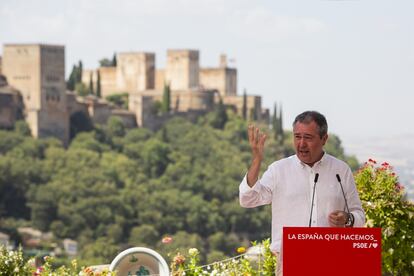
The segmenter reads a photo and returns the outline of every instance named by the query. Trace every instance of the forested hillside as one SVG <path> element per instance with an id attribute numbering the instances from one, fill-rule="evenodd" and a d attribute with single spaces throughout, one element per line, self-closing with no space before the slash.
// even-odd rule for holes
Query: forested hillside
<path id="1" fill-rule="evenodd" d="M 78 259 L 86 264 L 109 263 L 120 250 L 133 246 L 146 246 L 157 250 L 165 256 L 177 248 L 195 247 L 202 249 L 204 261 L 212 261 L 234 254 L 236 248 L 242 245 L 248 246 L 251 240 L 261 240 L 270 236 L 270 209 L 266 207 L 249 210 L 240 207 L 238 201 L 238 186 L 245 173 L 250 161 L 250 149 L 247 140 L 247 122 L 231 113 L 226 125 L 216 123 L 215 114 L 211 113 L 194 124 L 180 118 L 173 119 L 155 133 L 143 128 L 126 130 L 116 117 L 111 118 L 107 125 L 96 127 L 93 131 L 79 133 L 66 150 L 56 139 L 37 140 L 30 137 L 24 123 L 19 122 L 13 131 L 0 130 L 0 231 L 15 235 L 15 226 L 28 225 L 44 231 L 52 231 L 56 239 L 71 238 L 79 242 L 80 251 Z M 263 169 L 274 160 L 294 153 L 291 143 L 291 132 L 285 131 L 283 141 L 276 141 L 267 126 L 260 126 L 270 134 L 266 144 L 266 155 Z M 331 135 L 326 150 L 332 154 L 348 161 L 353 168 L 359 166 L 354 158 L 346 157 L 338 137 Z M 161 239 L 170 235 L 174 241 L 169 244 L 162 244 Z M 223 130 L 212 126 L 222 126 Z"/>

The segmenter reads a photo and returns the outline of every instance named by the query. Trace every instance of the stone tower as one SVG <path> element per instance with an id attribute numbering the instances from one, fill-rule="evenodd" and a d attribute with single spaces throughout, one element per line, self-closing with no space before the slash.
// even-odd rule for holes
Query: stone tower
<path id="1" fill-rule="evenodd" d="M 118 91 L 123 92 L 130 92 L 141 91 L 145 90 L 154 89 L 155 85 L 155 54 L 153 53 L 129 52 L 131 53 L 119 53 L 117 56 L 117 65 L 116 69 L 117 87 Z"/>
<path id="2" fill-rule="evenodd" d="M 227 59 L 226 55 L 221 55 L 220 58 L 219 67 L 209 68 L 200 68 L 200 83 L 203 87 L 212 89 L 216 89 L 219 93 L 221 97 L 230 96 L 237 96 L 237 69 L 228 67 Z"/>
<path id="3" fill-rule="evenodd" d="M 26 113 L 25 116 L 34 137 L 41 138 L 53 136 L 59 139 L 66 145 L 69 139 L 69 118 L 66 106 L 65 61 L 65 53 L 64 46 L 47 45 L 39 44 L 10 44 L 4 45 L 3 52 L 2 72 L 7 78 L 9 84 L 21 92 Z"/>
<path id="4" fill-rule="evenodd" d="M 171 90 L 187 90 L 193 88 L 199 87 L 199 52 L 196 50 L 167 50 L 167 62 L 165 74 L 165 81 L 170 83 Z"/>

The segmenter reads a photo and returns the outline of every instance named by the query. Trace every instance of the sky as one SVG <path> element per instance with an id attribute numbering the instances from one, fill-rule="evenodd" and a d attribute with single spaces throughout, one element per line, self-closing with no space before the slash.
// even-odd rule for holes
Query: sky
<path id="1" fill-rule="evenodd" d="M 328 120 L 330 132 L 340 136 L 348 153 L 361 155 L 361 150 L 382 141 L 388 141 L 392 147 L 402 146 L 401 153 L 414 149 L 410 142 L 414 136 L 414 107 L 414 28 L 414 0 L 253 0 L 86 0 L 59 1 L 55 0 L 34 1 L 30 0 L 1 0 L 0 5 L 0 56 L 3 43 L 43 43 L 64 45 L 66 53 L 66 74 L 70 74 L 71 66 L 81 60 L 86 68 L 96 68 L 100 59 L 113 56 L 114 52 L 133 51 L 144 51 L 156 53 L 157 68 L 164 68 L 167 49 L 198 49 L 200 53 L 200 63 L 202 67 L 217 66 L 220 54 L 225 53 L 231 61 L 230 66 L 238 68 L 238 94 L 242 94 L 244 89 L 250 94 L 261 95 L 264 106 L 272 110 L 275 102 L 283 105 L 285 128 L 289 128 L 295 116 L 305 110 L 317 110 L 325 114 Z M 381 151 L 372 154 L 382 156 Z"/>

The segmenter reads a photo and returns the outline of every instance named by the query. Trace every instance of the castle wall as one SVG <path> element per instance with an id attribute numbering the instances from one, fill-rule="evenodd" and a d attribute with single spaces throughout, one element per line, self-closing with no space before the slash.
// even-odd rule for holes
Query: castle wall
<path id="1" fill-rule="evenodd" d="M 12 44 L 3 46 L 3 71 L 10 85 L 16 88 L 21 92 L 26 110 L 27 120 L 32 131 L 32 135 L 39 138 L 53 136 L 59 139 L 66 145 L 69 139 L 69 118 L 66 110 L 66 106 L 65 64 L 64 47 L 60 46 L 36 44 Z"/>
<path id="2" fill-rule="evenodd" d="M 127 128 L 132 128 L 137 127 L 136 116 L 134 112 L 132 112 L 120 109 L 115 109 L 111 111 L 111 116 L 115 116 L 119 117 L 122 121 L 124 126 Z"/>
<path id="3" fill-rule="evenodd" d="M 215 91 L 191 90 L 176 90 L 171 92 L 171 99 L 170 106 L 171 114 L 188 112 L 193 113 L 205 113 L 214 109 L 214 99 Z M 148 127 L 152 123 L 156 124 L 157 119 L 154 113 L 153 106 L 156 101 L 162 102 L 163 92 L 162 90 L 149 90 L 145 91 L 130 94 L 129 99 L 129 109 L 136 114 L 137 125 L 141 127 Z M 188 116 L 194 116 L 193 114 Z"/>
<path id="4" fill-rule="evenodd" d="M 101 89 L 101 94 L 102 98 L 106 98 L 107 96 L 120 93 L 121 91 L 118 90 L 117 85 L 117 74 L 116 67 L 101 67 L 97 69 L 100 71 Z"/>
<path id="5" fill-rule="evenodd" d="M 13 128 L 14 125 L 17 120 L 23 119 L 22 116 L 23 107 L 22 98 L 20 94 L 9 86 L 0 87 L 0 128 L 4 128 L 9 129 Z"/>
<path id="6" fill-rule="evenodd" d="M 184 90 L 199 87 L 199 52 L 196 50 L 167 50 L 167 62 L 165 74 L 165 80 L 170 84 L 171 90 Z"/>
<path id="7" fill-rule="evenodd" d="M 70 128 L 69 117 L 67 114 L 55 109 L 56 110 L 45 110 L 33 111 L 33 116 L 37 116 L 38 128 L 37 138 L 55 137 L 62 141 L 66 146 L 69 142 L 69 130 Z"/>
<path id="8" fill-rule="evenodd" d="M 88 113 L 91 119 L 94 124 L 105 124 L 109 118 L 112 114 L 111 112 L 112 108 L 107 104 L 99 103 L 95 103 L 93 104 L 89 104 L 88 107 Z"/>
<path id="9" fill-rule="evenodd" d="M 186 112 L 190 110 L 201 110 L 212 111 L 214 104 L 214 91 L 203 91 L 181 90 L 176 91 L 171 91 L 171 109 L 180 112 Z"/>
<path id="10" fill-rule="evenodd" d="M 104 100 L 101 99 L 93 95 L 89 95 L 91 96 L 81 97 L 77 97 L 76 100 L 78 104 L 82 104 L 85 108 L 85 112 L 89 117 L 94 124 L 105 124 L 111 115 L 111 112 L 112 108 L 110 104 Z"/>
<path id="11" fill-rule="evenodd" d="M 82 112 L 86 114 L 88 114 L 88 109 L 86 103 L 85 104 L 82 100 L 78 99 L 79 96 L 76 95 L 76 93 L 68 91 L 66 93 L 67 106 L 67 110 L 70 117 L 71 116 L 76 113 L 78 112 Z"/>
<path id="12" fill-rule="evenodd" d="M 9 84 L 21 92 L 23 98 L 24 104 L 27 109 L 41 109 L 41 80 L 40 76 L 41 72 L 40 63 L 40 49 L 39 45 L 4 45 L 3 50 L 3 61 L 2 72 L 7 78 Z"/>
<path id="13" fill-rule="evenodd" d="M 200 68 L 200 85 L 205 88 L 218 90 L 221 96 L 228 96 L 226 95 L 232 96 L 237 94 L 237 70 L 232 68 L 228 68 L 224 67 L 225 68 Z"/>
<path id="14" fill-rule="evenodd" d="M 131 52 L 133 53 L 119 53 L 117 56 L 117 64 L 116 71 L 117 83 L 118 91 L 128 92 L 148 90 L 149 89 L 154 89 L 155 85 L 155 54 L 150 53 Z"/>
<path id="15" fill-rule="evenodd" d="M 250 118 L 256 117 L 258 121 L 262 120 L 262 115 L 261 96 L 248 95 L 246 98 L 247 115 L 247 119 L 252 119 Z M 223 103 L 223 104 L 228 105 L 234 106 L 238 115 L 242 116 L 243 112 L 243 96 L 224 96 L 226 97 L 222 97 Z M 216 97 L 216 102 L 218 102 L 220 97 Z M 256 112 L 255 116 L 252 112 Z"/>
<path id="16" fill-rule="evenodd" d="M 165 81 L 165 70 L 163 69 L 157 69 L 156 71 L 155 86 L 155 90 L 162 90 L 164 89 Z"/>
<path id="17" fill-rule="evenodd" d="M 270 110 L 268 108 L 264 108 L 263 110 L 262 108 L 261 115 L 261 121 L 267 123 L 265 124 L 270 124 Z"/>
<path id="18" fill-rule="evenodd" d="M 93 85 L 95 95 L 96 93 L 97 89 L 98 69 L 100 73 L 101 93 L 101 98 L 105 98 L 110 95 L 125 93 L 127 91 L 121 91 L 117 86 L 117 72 L 116 67 L 100 67 L 97 69 L 84 69 L 82 73 L 82 83 L 88 88 L 89 88 L 91 77 Z"/>

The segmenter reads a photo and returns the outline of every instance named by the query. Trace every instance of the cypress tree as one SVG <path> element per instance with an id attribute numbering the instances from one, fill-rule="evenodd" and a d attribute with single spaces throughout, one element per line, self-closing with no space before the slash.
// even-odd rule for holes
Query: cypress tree
<path id="1" fill-rule="evenodd" d="M 277 115 L 277 103 L 275 102 L 274 106 L 274 110 L 272 120 L 272 125 L 274 136 L 275 141 L 277 141 L 279 138 L 279 123 Z"/>
<path id="2" fill-rule="evenodd" d="M 91 72 L 90 74 L 89 89 L 89 94 L 94 94 L 93 78 L 93 76 Z"/>
<path id="3" fill-rule="evenodd" d="M 101 98 L 101 82 L 100 71 L 98 68 L 97 73 L 97 77 L 96 92 L 97 97 Z"/>
<path id="4" fill-rule="evenodd" d="M 82 82 L 82 78 L 83 66 L 82 62 L 80 59 L 79 64 L 77 70 L 76 79 L 76 83 L 80 83 Z"/>
<path id="5" fill-rule="evenodd" d="M 243 99 L 242 114 L 243 119 L 246 120 L 247 118 L 247 98 L 246 89 L 244 89 L 243 95 Z"/>
<path id="6" fill-rule="evenodd" d="M 225 125 L 228 120 L 228 118 L 225 105 L 224 105 L 221 96 L 219 102 L 219 103 L 216 108 L 214 116 L 215 117 L 212 125 L 213 125 L 214 128 L 223 129 Z"/>
<path id="7" fill-rule="evenodd" d="M 283 118 L 282 103 L 280 106 L 279 115 L 278 124 L 279 130 L 278 130 L 280 138 L 279 136 L 280 141 L 279 139 L 281 145 L 285 144 L 284 143 L 284 137 L 283 122 Z"/>
<path id="8" fill-rule="evenodd" d="M 162 113 L 168 113 L 170 112 L 171 96 L 170 85 L 165 83 L 164 82 L 164 87 L 162 103 L 161 109 Z"/>
<path id="9" fill-rule="evenodd" d="M 112 66 L 116 67 L 117 66 L 117 62 L 116 53 L 114 53 L 112 60 Z"/>
<path id="10" fill-rule="evenodd" d="M 77 69 L 76 65 L 73 65 L 72 70 L 69 77 L 67 82 L 66 85 L 67 89 L 71 91 L 74 91 L 76 83 L 76 73 Z"/>

